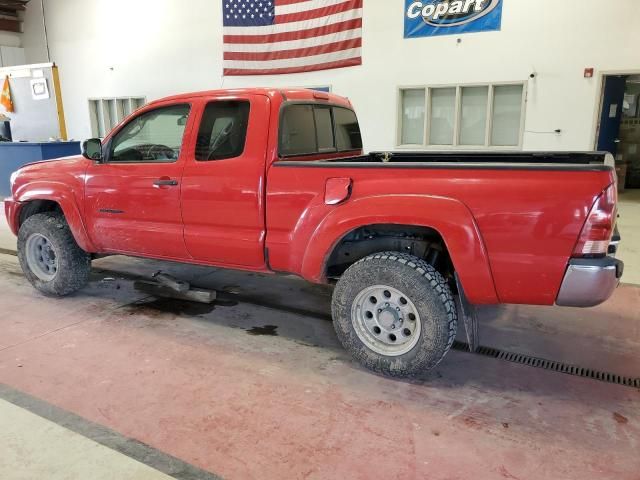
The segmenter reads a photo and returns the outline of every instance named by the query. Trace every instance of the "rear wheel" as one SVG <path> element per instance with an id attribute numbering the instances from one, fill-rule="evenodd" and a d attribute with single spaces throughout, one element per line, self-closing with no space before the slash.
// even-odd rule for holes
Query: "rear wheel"
<path id="1" fill-rule="evenodd" d="M 26 277 L 36 289 L 47 295 L 56 296 L 63 296 L 74 292 L 86 285 L 88 281 L 91 261 L 89 254 L 81 249 L 77 244 L 62 214 L 49 212 L 32 215 L 21 225 L 18 236 L 18 256 L 21 267 Z"/>
<path id="2" fill-rule="evenodd" d="M 391 376 L 411 376 L 435 367 L 449 350 L 454 340 L 457 326 L 457 312 L 451 292 L 443 276 L 424 260 L 400 252 L 383 252 L 368 256 L 349 267 L 339 280 L 333 295 L 332 309 L 334 326 L 341 343 L 358 361 L 371 370 Z"/>

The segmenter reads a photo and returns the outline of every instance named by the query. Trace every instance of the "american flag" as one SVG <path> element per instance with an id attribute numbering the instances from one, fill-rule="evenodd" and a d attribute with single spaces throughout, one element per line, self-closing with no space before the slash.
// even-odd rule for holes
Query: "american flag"
<path id="1" fill-rule="evenodd" d="M 224 55 L 223 59 L 224 75 L 257 75 L 295 73 L 361 65 L 362 23 L 363 0 L 222 0 L 223 8 Z"/>

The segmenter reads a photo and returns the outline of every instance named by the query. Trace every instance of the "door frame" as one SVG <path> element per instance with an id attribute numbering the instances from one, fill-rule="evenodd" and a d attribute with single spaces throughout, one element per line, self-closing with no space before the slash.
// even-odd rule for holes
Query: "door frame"
<path id="1" fill-rule="evenodd" d="M 600 121 L 602 113 L 605 85 L 605 77 L 622 75 L 627 76 L 636 75 L 640 75 L 640 68 L 636 69 L 603 70 L 598 72 L 596 82 L 597 80 L 596 90 L 598 99 L 594 111 L 592 122 L 592 149 L 596 151 L 598 143 L 600 130 Z"/>

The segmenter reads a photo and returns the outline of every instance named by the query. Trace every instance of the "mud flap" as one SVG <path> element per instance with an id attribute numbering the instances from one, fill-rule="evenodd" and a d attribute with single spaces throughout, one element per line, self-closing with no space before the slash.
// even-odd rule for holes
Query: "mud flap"
<path id="1" fill-rule="evenodd" d="M 459 301 L 461 309 L 461 315 L 463 319 L 465 327 L 465 331 L 470 351 L 475 352 L 479 345 L 478 324 L 475 305 L 470 304 L 465 294 L 457 273 L 455 273 L 455 279 L 457 288 L 459 295 Z"/>

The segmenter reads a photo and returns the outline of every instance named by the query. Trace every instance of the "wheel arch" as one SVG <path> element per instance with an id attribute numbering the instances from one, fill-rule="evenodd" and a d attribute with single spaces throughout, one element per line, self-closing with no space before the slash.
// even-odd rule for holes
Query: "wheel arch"
<path id="1" fill-rule="evenodd" d="M 326 282 L 328 270 L 332 256 L 346 238 L 355 231 L 372 226 L 391 225 L 397 228 L 408 227 L 433 234 L 433 238 L 440 239 L 450 258 L 453 267 L 464 286 L 465 292 L 472 303 L 479 304 L 492 304 L 499 303 L 485 246 L 476 222 L 470 210 L 460 201 L 445 197 L 414 195 L 383 195 L 372 197 L 364 197 L 343 205 L 333 211 L 323 219 L 311 236 L 306 248 L 301 269 L 302 276 L 313 282 Z"/>
<path id="2" fill-rule="evenodd" d="M 59 211 L 64 215 L 73 236 L 80 248 L 88 252 L 96 252 L 95 248 L 91 240 L 88 235 L 81 213 L 74 196 L 71 192 L 65 190 L 51 189 L 44 190 L 36 183 L 31 185 L 30 190 L 22 191 L 15 198 L 20 206 L 17 216 L 16 232 L 21 226 L 31 215 L 51 211 Z"/>

